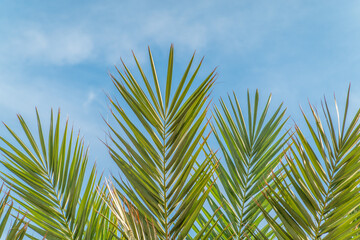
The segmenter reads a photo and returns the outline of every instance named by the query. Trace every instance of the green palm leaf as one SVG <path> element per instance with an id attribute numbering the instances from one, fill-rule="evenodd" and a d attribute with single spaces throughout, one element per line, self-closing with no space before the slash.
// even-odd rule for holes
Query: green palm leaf
<path id="1" fill-rule="evenodd" d="M 349 105 L 349 93 L 348 91 L 344 114 L 341 121 L 335 100 L 335 104 L 338 127 L 334 126 L 335 122 L 325 99 L 323 106 L 323 115 L 325 119 L 325 125 L 314 107 L 310 106 L 313 124 L 304 112 L 304 118 L 309 134 L 305 134 L 296 126 L 296 134 L 292 139 L 292 145 L 289 152 L 285 157 L 286 162 L 282 168 L 287 177 L 285 182 L 274 175 L 277 188 L 270 188 L 264 193 L 280 220 L 275 220 L 265 211 L 267 219 L 279 238 L 284 239 L 357 239 L 359 211 L 353 211 L 360 206 L 360 196 L 358 188 L 360 181 L 360 133 L 359 135 L 360 125 L 358 121 L 360 117 L 360 109 L 355 115 L 351 121 L 346 123 Z"/>
<path id="2" fill-rule="evenodd" d="M 194 82 L 202 62 L 196 66 L 194 73 L 190 74 L 194 56 L 191 59 L 177 87 L 172 86 L 174 49 L 171 45 L 166 80 L 165 97 L 163 98 L 153 58 L 149 48 L 149 53 L 153 83 L 151 84 L 134 55 L 135 62 L 141 75 L 141 81 L 136 80 L 125 64 L 123 64 L 123 72 L 118 71 L 121 81 L 112 76 L 113 82 L 124 101 L 120 104 L 110 99 L 113 109 L 112 114 L 117 124 L 108 124 L 110 129 L 112 146 L 108 146 L 111 156 L 120 169 L 128 183 L 117 181 L 123 193 L 147 219 L 153 219 L 157 232 L 157 236 L 161 239 L 182 239 L 187 236 L 210 190 L 208 184 L 215 170 L 212 161 L 212 156 L 201 156 L 202 151 L 206 142 L 202 140 L 207 124 L 203 124 L 208 110 L 205 106 L 209 92 L 214 82 L 215 75 L 213 71 L 195 87 Z M 126 105 L 130 108 L 137 122 L 129 118 L 130 113 L 122 108 Z M 115 128 L 119 126 L 123 134 Z"/>
<path id="3" fill-rule="evenodd" d="M 60 124 L 60 112 L 55 121 L 51 112 L 50 127 L 46 142 L 41 122 L 37 111 L 38 139 L 36 140 L 22 117 L 18 116 L 22 128 L 26 137 L 23 141 L 15 132 L 5 125 L 15 140 L 15 145 L 4 138 L 0 138 L 8 148 L 0 147 L 5 157 L 1 162 L 8 172 L 3 172 L 3 181 L 16 193 L 13 197 L 21 207 L 20 212 L 26 215 L 31 222 L 29 226 L 39 234 L 49 239 L 108 239 L 108 222 L 104 220 L 102 215 L 107 216 L 110 212 L 96 191 L 97 180 L 94 166 L 86 178 L 86 172 L 88 159 L 87 152 L 79 135 L 74 138 L 73 130 L 69 131 L 67 121 L 62 131 Z"/>
<path id="4" fill-rule="evenodd" d="M 281 133 L 285 122 L 283 119 L 285 112 L 280 105 L 272 115 L 268 116 L 268 112 L 270 104 L 271 96 L 270 95 L 263 110 L 259 112 L 259 94 L 257 90 L 252 106 L 249 91 L 247 94 L 247 101 L 246 116 L 243 111 L 235 94 L 232 99 L 229 95 L 229 108 L 222 99 L 220 100 L 221 110 L 215 106 L 214 113 L 215 124 L 212 128 L 215 136 L 220 148 L 224 161 L 217 169 L 220 182 L 213 189 L 211 195 L 208 200 L 212 209 L 215 210 L 221 205 L 222 207 L 218 214 L 222 214 L 221 220 L 218 229 L 214 232 L 214 236 L 218 235 L 219 231 L 222 231 L 231 224 L 230 228 L 226 230 L 224 235 L 228 238 L 232 237 L 238 239 L 250 238 L 252 236 L 269 234 L 269 230 L 268 226 L 264 226 L 263 216 L 256 202 L 263 202 L 264 198 L 261 193 L 266 181 L 270 181 L 269 175 L 279 163 L 279 155 L 282 153 L 285 142 L 286 133 Z M 262 206 L 267 209 L 270 206 Z"/>

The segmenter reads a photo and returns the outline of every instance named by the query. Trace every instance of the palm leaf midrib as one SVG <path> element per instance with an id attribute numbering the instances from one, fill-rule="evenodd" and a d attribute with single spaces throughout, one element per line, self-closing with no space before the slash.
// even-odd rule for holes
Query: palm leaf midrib
<path id="1" fill-rule="evenodd" d="M 161 160 L 163 164 L 161 169 L 162 179 L 161 186 L 163 198 L 164 220 L 165 239 L 167 240 L 170 239 L 170 234 L 169 221 L 170 215 L 168 207 L 168 204 L 170 204 L 171 199 L 169 199 L 168 193 L 168 189 L 172 190 L 169 185 L 168 181 L 171 176 L 171 169 L 172 168 L 168 169 L 167 162 L 172 157 L 168 155 L 168 152 L 171 148 L 171 143 L 169 143 L 169 139 L 172 135 L 170 129 L 172 127 L 171 122 L 174 121 L 170 118 L 175 116 L 165 108 L 165 115 L 163 119 L 160 115 L 162 122 L 162 126 L 161 139 L 163 144 L 161 154 L 162 159 Z M 163 108 L 165 106 L 160 106 Z M 169 184 L 172 185 L 172 183 Z"/>
<path id="2" fill-rule="evenodd" d="M 327 189 L 326 188 L 326 193 L 324 195 L 324 200 L 321 205 L 320 209 L 320 213 L 318 218 L 316 222 L 317 224 L 316 228 L 315 229 L 315 234 L 314 239 L 316 240 L 320 239 L 323 234 L 321 231 L 322 226 L 326 220 L 326 216 L 332 211 L 325 213 L 325 209 L 326 209 L 329 203 L 331 203 L 331 199 L 329 199 L 332 194 L 332 192 L 336 190 L 337 189 L 333 187 L 334 176 L 339 169 L 339 166 L 341 169 L 341 156 L 344 156 L 346 153 L 351 152 L 352 148 L 348 149 L 347 150 L 346 152 L 342 152 L 343 143 L 345 143 L 345 139 L 341 139 L 339 135 L 339 147 L 332 150 L 334 150 L 335 151 L 334 156 L 330 156 L 330 158 L 334 157 L 334 166 L 330 168 L 331 172 L 327 183 L 325 182 Z"/>
<path id="3" fill-rule="evenodd" d="M 42 168 L 42 169 L 45 174 L 44 176 L 46 181 L 50 187 L 50 194 L 54 195 L 53 196 L 53 199 L 55 199 L 55 207 L 61 211 L 57 211 L 63 222 L 62 225 L 65 226 L 68 236 L 72 240 L 74 240 L 74 233 L 71 226 L 71 223 L 68 219 L 68 217 L 65 211 L 66 210 L 64 206 L 63 207 L 63 202 L 61 198 L 61 196 L 59 196 L 60 192 L 58 188 L 57 183 L 54 179 L 54 174 L 51 167 L 49 165 L 51 161 L 49 161 L 45 155 L 45 161 L 43 160 L 41 156 L 38 156 L 42 159 L 40 159 L 43 164 L 38 165 Z M 49 158 L 55 158 L 54 154 L 55 152 L 56 156 L 61 157 L 67 157 L 65 156 L 66 155 L 62 156 L 61 152 L 59 156 L 58 153 L 53 151 L 55 150 L 54 149 L 50 147 L 51 144 L 49 146 Z M 50 134 L 51 143 L 54 142 L 53 141 L 52 137 L 58 137 L 58 135 L 57 130 L 55 136 L 52 134 Z M 66 133 L 63 138 L 66 139 Z M 52 129 L 51 127 L 50 132 L 52 133 Z M 62 145 L 61 148 L 62 148 L 66 145 Z M 72 131 L 71 133 L 71 140 L 72 138 Z M 75 153 L 79 154 L 76 150 Z M 67 125 L 66 123 L 66 127 L 65 129 L 67 129 Z M 36 144 L 33 146 L 37 146 Z M 64 131 L 67 132 L 66 130 Z"/>
<path id="4" fill-rule="evenodd" d="M 249 218 L 244 212 L 248 209 L 250 204 L 252 203 L 250 199 L 252 195 L 249 191 L 250 190 L 251 190 L 249 185 L 252 181 L 253 177 L 252 171 L 256 164 L 256 161 L 254 161 L 253 156 L 254 149 L 257 136 L 254 139 L 253 137 L 251 142 L 250 140 L 250 144 L 249 149 L 248 149 L 244 152 L 246 152 L 245 167 L 245 175 L 244 188 L 240 190 L 242 190 L 242 194 L 243 198 L 241 200 L 241 209 L 239 219 L 240 217 L 240 225 L 239 223 L 240 228 L 239 237 L 241 237 L 245 234 L 246 236 L 246 228 L 253 223 L 256 218 L 254 217 Z"/>
<path id="5" fill-rule="evenodd" d="M 163 180 L 161 188 L 162 188 L 164 198 L 163 199 L 164 217 L 165 239 L 168 239 L 169 234 L 168 223 L 168 216 L 167 201 L 168 203 L 167 196 L 166 183 L 167 179 L 166 162 L 166 150 L 167 146 L 166 142 L 167 124 L 166 118 L 167 120 L 167 115 L 164 120 L 163 118 L 162 121 L 163 124 L 162 129 L 162 140 L 163 146 L 161 154 L 162 154 L 162 159 L 161 159 L 163 164 L 162 169 L 162 176 Z"/>
<path id="6" fill-rule="evenodd" d="M 71 229 L 71 225 L 67 218 L 65 211 L 65 210 L 62 205 L 62 202 L 58 193 L 56 189 L 57 189 L 53 180 L 51 180 L 50 174 L 48 171 L 45 180 L 47 180 L 51 187 L 50 190 L 52 191 L 51 193 L 55 199 L 57 201 L 55 202 L 57 206 L 56 207 L 61 211 L 59 214 L 64 222 L 66 224 L 62 224 L 65 225 L 67 232 L 70 236 L 70 239 L 74 240 L 74 234 L 72 230 Z"/>
<path id="7" fill-rule="evenodd" d="M 239 223 L 240 228 L 240 232 L 239 237 L 243 236 L 244 232 L 244 230 L 246 227 L 244 224 L 244 217 L 245 219 L 244 212 L 245 208 L 247 208 L 248 207 L 244 205 L 249 201 L 247 201 L 248 195 L 248 189 L 250 170 L 250 164 L 248 165 L 246 165 L 245 179 L 244 184 L 244 188 L 242 194 L 244 197 L 240 200 L 242 200 L 241 203 L 240 220 L 240 225 Z M 248 225 L 249 223 L 245 224 Z"/>

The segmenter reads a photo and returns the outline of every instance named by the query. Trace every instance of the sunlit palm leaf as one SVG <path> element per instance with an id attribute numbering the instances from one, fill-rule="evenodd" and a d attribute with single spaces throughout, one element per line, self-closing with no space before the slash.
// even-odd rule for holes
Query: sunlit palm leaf
<path id="1" fill-rule="evenodd" d="M 220 181 L 213 189 L 209 201 L 210 206 L 214 211 L 220 204 L 222 207 L 219 214 L 223 214 L 218 230 L 214 232 L 214 236 L 231 224 L 231 226 L 224 236 L 239 239 L 254 237 L 259 234 L 268 234 L 269 227 L 264 226 L 263 217 L 255 199 L 259 202 L 263 202 L 264 198 L 261 193 L 261 189 L 269 179 L 269 175 L 279 163 L 279 155 L 282 153 L 285 142 L 286 132 L 281 132 L 286 121 L 282 120 L 285 113 L 281 104 L 272 115 L 268 116 L 271 96 L 269 97 L 263 110 L 259 113 L 259 95 L 257 90 L 252 106 L 249 93 L 247 95 L 247 103 L 246 114 L 244 115 L 237 98 L 234 93 L 234 98 L 229 97 L 229 105 L 227 106 L 223 100 L 220 100 L 221 110 L 215 107 L 214 114 L 215 123 L 212 127 L 215 136 L 219 145 L 224 161 L 217 169 Z M 270 206 L 262 206 L 267 209 Z"/>
<path id="2" fill-rule="evenodd" d="M 204 123 L 207 111 L 205 105 L 215 77 L 213 72 L 190 92 L 202 62 L 197 66 L 194 73 L 190 74 L 194 56 L 191 59 L 186 70 L 176 88 L 172 85 L 173 67 L 173 46 L 171 46 L 166 80 L 165 97 L 163 97 L 153 59 L 149 49 L 153 85 L 149 82 L 147 77 L 134 56 L 142 81 L 136 80 L 128 68 L 123 63 L 123 72 L 118 71 L 121 81 L 112 76 L 113 81 L 124 101 L 119 104 L 110 99 L 116 124 L 109 124 L 111 141 L 113 146 L 108 146 L 111 156 L 120 169 L 129 184 L 118 181 L 123 193 L 148 220 L 153 218 L 159 239 L 182 239 L 187 236 L 210 190 L 207 186 L 214 171 L 214 165 L 211 158 L 201 155 L 206 139 L 202 140 L 207 124 Z M 129 114 L 122 109 L 127 105 L 136 117 L 131 120 Z M 124 133 L 120 134 L 116 127 L 120 127 Z"/>
<path id="3" fill-rule="evenodd" d="M 147 219 L 142 216 L 134 206 L 125 198 L 121 196 L 116 189 L 111 181 L 107 181 L 106 184 L 107 190 L 106 194 L 102 194 L 103 199 L 104 199 L 111 210 L 114 214 L 116 218 L 118 227 L 121 232 L 124 239 L 133 240 L 154 240 L 158 239 L 156 234 L 156 230 L 154 225 L 152 221 Z"/>
<path id="4" fill-rule="evenodd" d="M 360 125 L 358 121 L 360 117 L 360 109 L 350 122 L 346 123 L 349 105 L 349 91 L 348 93 L 344 113 L 341 122 L 336 102 L 337 121 L 333 119 L 325 99 L 322 106 L 326 124 L 325 127 L 316 110 L 311 106 L 313 122 L 303 113 L 305 121 L 309 134 L 305 134 L 296 126 L 296 135 L 292 139 L 292 145 L 290 153 L 286 155 L 283 171 L 287 176 L 287 181 L 279 180 L 277 176 L 273 176 L 277 184 L 276 188 L 269 188 L 264 194 L 272 205 L 280 221 L 276 221 L 268 214 L 267 218 L 279 238 L 286 239 L 354 239 L 360 231 L 357 226 L 359 222 L 355 220 L 359 217 L 360 213 L 353 210 L 360 206 L 360 196 L 358 186 L 360 182 Z M 338 127 L 333 125 L 338 121 Z"/>
<path id="5" fill-rule="evenodd" d="M 9 172 L 2 173 L 4 182 L 15 192 L 14 199 L 20 204 L 22 211 L 31 222 L 30 227 L 38 233 L 48 239 L 107 239 L 108 233 L 108 223 L 97 211 L 101 212 L 103 216 L 110 213 L 108 208 L 104 208 L 104 204 L 95 189 L 98 182 L 94 166 L 86 178 L 86 173 L 88 158 L 87 153 L 79 136 L 73 137 L 73 129 L 69 133 L 67 121 L 63 130 L 60 126 L 60 112 L 55 121 L 51 112 L 50 126 L 47 142 L 44 134 L 38 113 L 37 112 L 38 135 L 38 141 L 33 135 L 22 117 L 18 116 L 22 128 L 26 137 L 23 141 L 18 135 L 5 125 L 15 140 L 15 144 L 1 137 L 1 139 L 7 147 L 0 148 L 6 158 L 0 162 Z"/>

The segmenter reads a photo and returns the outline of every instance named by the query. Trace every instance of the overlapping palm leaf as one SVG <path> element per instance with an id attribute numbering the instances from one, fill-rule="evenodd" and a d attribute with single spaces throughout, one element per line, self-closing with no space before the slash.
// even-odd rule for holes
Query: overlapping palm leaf
<path id="1" fill-rule="evenodd" d="M 264 194 L 274 209 L 279 219 L 275 221 L 270 214 L 266 215 L 268 221 L 280 239 L 358 239 L 359 212 L 355 210 L 360 206 L 360 196 L 358 186 L 360 182 L 360 126 L 359 122 L 360 109 L 348 123 L 347 118 L 349 110 L 349 93 L 348 93 L 343 116 L 340 117 L 337 105 L 335 100 L 336 113 L 334 118 L 325 99 L 322 105 L 324 120 L 322 120 L 314 107 L 310 105 L 311 113 L 311 118 L 302 113 L 307 127 L 307 134 L 296 127 L 296 134 L 292 139 L 292 145 L 289 153 L 285 157 L 283 172 L 287 177 L 286 182 L 274 175 L 277 188 L 269 188 Z"/>
<path id="2" fill-rule="evenodd" d="M 122 234 L 122 239 L 135 240 L 158 240 L 155 227 L 153 222 L 147 220 L 143 215 L 139 214 L 138 210 L 125 198 L 120 195 L 111 181 L 107 181 L 106 184 L 107 192 L 103 196 L 104 199 L 112 212 L 116 218 L 116 223 L 118 228 Z"/>
<path id="3" fill-rule="evenodd" d="M 206 102 L 215 77 L 214 72 L 210 73 L 205 79 L 199 82 L 197 77 L 202 61 L 195 67 L 195 72 L 190 73 L 193 63 L 194 55 L 191 59 L 180 81 L 173 85 L 173 46 L 171 46 L 169 57 L 164 98 L 161 88 L 152 55 L 149 48 L 152 82 L 149 81 L 134 55 L 136 64 L 141 76 L 140 81 L 136 79 L 124 63 L 123 72 L 119 71 L 120 80 L 113 76 L 113 81 L 123 100 L 120 104 L 110 99 L 116 124 L 109 124 L 111 144 L 109 149 L 111 156 L 120 169 L 126 181 L 117 181 L 121 189 L 119 190 L 139 211 L 149 222 L 153 220 L 159 239 L 184 239 L 188 234 L 210 190 L 208 184 L 215 170 L 212 156 L 203 156 L 202 151 L 206 142 L 207 137 L 202 141 L 207 126 L 204 122 L 207 113 Z M 135 119 L 129 119 L 129 112 L 124 111 L 124 105 L 134 113 Z M 199 83 L 194 87 L 194 82 Z M 122 133 L 117 128 L 121 129 Z"/>
<path id="4" fill-rule="evenodd" d="M 222 214 L 219 226 L 213 234 L 217 236 L 219 232 L 227 228 L 224 235 L 228 238 L 241 239 L 269 234 L 269 227 L 264 223 L 260 208 L 258 206 L 258 202 L 265 202 L 261 192 L 266 182 L 269 182 L 269 175 L 273 171 L 280 161 L 279 155 L 282 153 L 286 139 L 287 132 L 282 130 L 286 121 L 284 118 L 285 111 L 281 104 L 272 115 L 268 115 L 271 97 L 270 95 L 262 111 L 259 110 L 259 93 L 256 91 L 252 106 L 249 91 L 247 94 L 247 106 L 245 112 L 240 106 L 238 99 L 235 94 L 232 99 L 229 95 L 229 106 L 222 99 L 220 100 L 221 110 L 215 106 L 214 111 L 214 115 L 215 123 L 212 127 L 215 136 L 220 148 L 223 161 L 217 169 L 220 183 L 215 185 L 209 198 L 210 205 L 215 212 L 220 205 L 222 206 L 218 214 Z M 268 209 L 270 207 L 265 205 L 264 208 Z"/>
<path id="5" fill-rule="evenodd" d="M 2 195 L 0 201 L 0 235 L 1 239 L 12 240 L 23 240 L 26 235 L 26 231 L 28 227 L 28 223 L 25 218 L 25 216 L 21 216 L 21 218 L 18 214 L 16 218 L 11 215 L 17 213 L 13 211 L 14 207 L 13 201 L 10 196 L 10 190 L 6 191 L 4 189 L 4 184 L 0 188 L 0 192 Z"/>
<path id="6" fill-rule="evenodd" d="M 90 173 L 86 173 L 88 159 L 87 152 L 79 135 L 74 136 L 73 130 L 68 131 L 68 122 L 62 129 L 60 125 L 60 112 L 54 121 L 52 112 L 47 140 L 37 111 L 38 138 L 34 137 L 23 118 L 19 114 L 18 118 L 25 137 L 21 138 L 6 125 L 10 133 L 15 139 L 14 143 L 0 137 L 6 147 L 0 147 L 5 159 L 0 161 L 8 171 L 2 173 L 2 178 L 15 194 L 13 197 L 21 207 L 19 211 L 24 214 L 31 222 L 29 226 L 39 234 L 49 239 L 111 239 L 112 235 L 108 227 L 109 223 L 103 216 L 109 216 L 110 212 L 96 190 L 97 181 L 95 167 L 92 168 Z"/>

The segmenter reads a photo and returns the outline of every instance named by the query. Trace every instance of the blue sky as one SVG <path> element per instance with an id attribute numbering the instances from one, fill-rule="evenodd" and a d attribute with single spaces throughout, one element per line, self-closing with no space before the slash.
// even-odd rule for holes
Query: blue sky
<path id="1" fill-rule="evenodd" d="M 70 122 L 80 129 L 90 147 L 90 157 L 102 171 L 112 165 L 102 143 L 97 139 L 104 139 L 106 128 L 101 116 L 108 117 L 108 105 L 105 93 L 115 94 L 108 72 L 115 73 L 114 65 L 119 65 L 121 56 L 130 67 L 134 67 L 130 49 L 133 49 L 143 65 L 147 64 L 147 45 L 153 50 L 158 69 L 165 68 L 168 51 L 171 43 L 175 45 L 176 68 L 182 70 L 193 52 L 197 50 L 197 61 L 205 55 L 204 73 L 210 72 L 217 65 L 219 76 L 213 92 L 213 102 L 217 103 L 219 98 L 234 90 L 238 96 L 245 95 L 247 89 L 253 91 L 258 87 L 263 98 L 272 92 L 275 104 L 284 101 L 290 116 L 296 119 L 299 115 L 299 105 L 306 107 L 308 99 L 318 105 L 324 94 L 331 100 L 334 92 L 340 100 L 344 100 L 349 83 L 352 84 L 351 104 L 353 110 L 360 106 L 360 50 L 360 1 L 298 1 L 294 0 L 274 1 L 261 0 L 257 1 L 169 1 L 165 2 L 143 1 L 22 1 L 0 0 L 0 102 L 1 120 L 16 130 L 16 114 L 20 113 L 31 123 L 35 118 L 34 106 L 37 106 L 43 118 L 47 118 L 51 107 L 61 109 L 63 116 L 69 116 Z M 0 133 L 6 136 L 5 127 L 0 127 Z"/>

